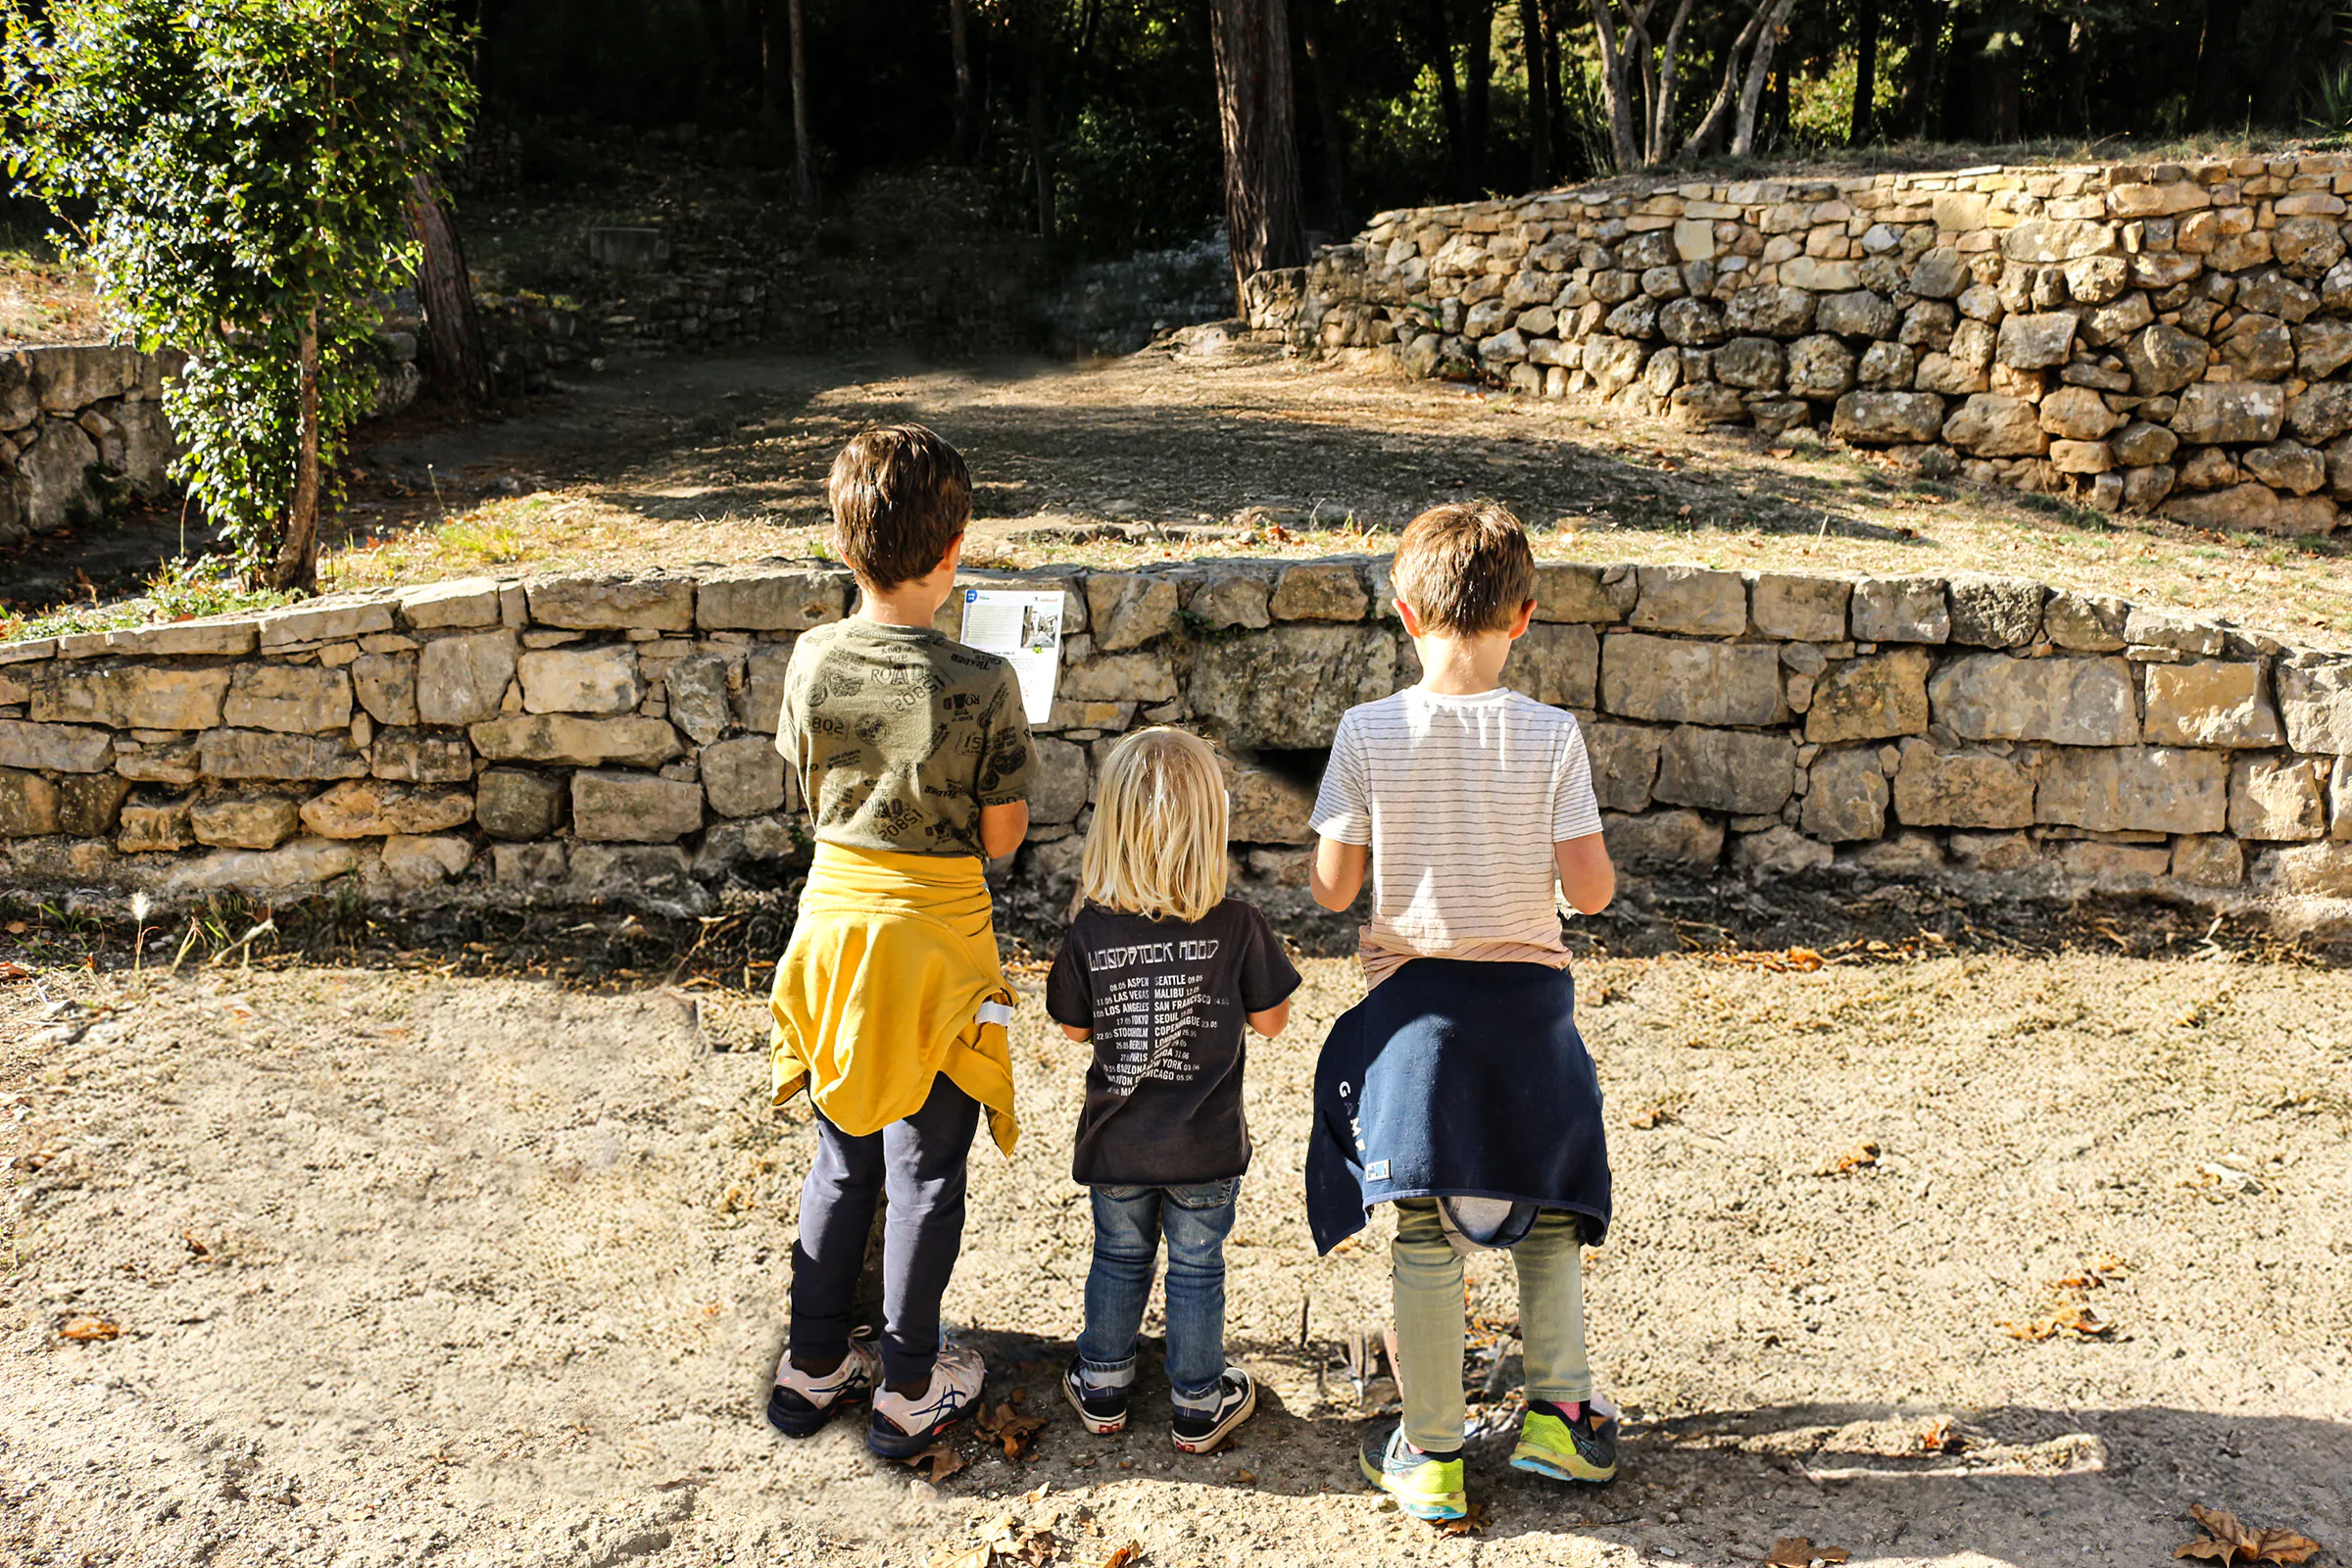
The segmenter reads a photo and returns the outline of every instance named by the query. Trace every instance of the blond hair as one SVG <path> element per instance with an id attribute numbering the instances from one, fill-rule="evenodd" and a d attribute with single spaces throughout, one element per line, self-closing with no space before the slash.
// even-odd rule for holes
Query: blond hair
<path id="1" fill-rule="evenodd" d="M 1404 531 L 1391 569 L 1396 595 L 1412 608 L 1425 630 L 1463 636 L 1507 630 L 1535 592 L 1536 573 L 1531 549 L 1521 523 L 1507 509 L 1491 501 L 1442 504 L 1419 514 Z"/>
<path id="2" fill-rule="evenodd" d="M 1222 772 L 1212 747 L 1195 735 L 1169 726 L 1155 726 L 1126 735 L 1111 748 L 1102 767 L 1095 809 L 1081 864 L 1080 898 L 1115 910 L 1189 921 L 1202 918 L 1224 899 L 1228 880 L 1227 842 L 1228 803 Z"/>

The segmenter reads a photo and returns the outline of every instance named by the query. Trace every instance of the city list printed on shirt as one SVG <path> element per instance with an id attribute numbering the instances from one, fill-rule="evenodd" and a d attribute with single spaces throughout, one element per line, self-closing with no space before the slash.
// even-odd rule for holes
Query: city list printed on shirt
<path id="1" fill-rule="evenodd" d="M 1192 1049 L 1201 1033 L 1236 1001 L 1210 993 L 1209 966 L 1222 946 L 1218 938 L 1106 947 L 1088 954 L 1089 968 L 1096 976 L 1096 1044 L 1108 1086 L 1115 1093 L 1128 1094 L 1144 1081 L 1191 1082 L 1203 1068 Z"/>
<path id="2" fill-rule="evenodd" d="M 1021 690 L 1025 713 L 1033 726 L 1049 721 L 1060 661 L 1063 598 L 1060 590 L 1039 591 L 968 588 L 962 590 L 963 612 L 960 641 L 969 647 L 1004 657 L 1012 664 Z"/>

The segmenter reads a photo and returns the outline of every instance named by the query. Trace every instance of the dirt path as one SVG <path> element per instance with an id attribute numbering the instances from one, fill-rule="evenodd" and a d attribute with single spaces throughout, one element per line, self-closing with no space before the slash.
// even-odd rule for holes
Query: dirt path
<path id="1" fill-rule="evenodd" d="M 1505 1469 L 1498 1438 L 1472 1446 L 1486 1533 L 1449 1538 L 1382 1510 L 1355 1481 L 1350 1450 L 1366 1414 L 1343 1361 L 1348 1339 L 1386 1314 L 1378 1239 L 1317 1260 L 1305 1242 L 1298 1179 L 1314 1045 L 1358 987 L 1346 964 L 1315 960 L 1290 1037 L 1252 1055 L 1250 1109 L 1261 1152 L 1231 1252 L 1231 1340 L 1273 1396 L 1235 1450 L 1192 1460 L 1167 1446 L 1152 1377 L 1130 1435 L 1099 1442 L 1058 1416 L 1053 1379 L 1077 1326 L 1086 1210 L 1064 1171 L 1080 1065 L 1027 1007 L 1014 1042 L 1028 1137 L 1015 1159 L 976 1152 L 972 1221 L 948 1309 L 1049 1424 L 1025 1463 L 983 1453 L 938 1488 L 869 1458 L 848 1427 L 787 1446 L 759 1418 L 808 1139 L 805 1110 L 767 1111 L 755 1004 L 721 992 L 585 995 L 528 983 L 314 967 L 206 970 L 144 986 L 58 966 L 0 987 L 0 1172 L 10 1267 L 0 1291 L 0 1559 L 30 1564 L 501 1564 L 931 1563 L 992 1532 L 1052 1532 L 1054 1563 L 1096 1561 L 1134 1539 L 1155 1568 L 1315 1562 L 1511 1565 L 1756 1563 L 1778 1537 L 1802 1535 L 1877 1564 L 2160 1564 L 2195 1501 L 2304 1529 L 2343 1555 L 2352 1539 L 2352 1305 L 2340 1283 L 2352 1247 L 2352 994 L 2339 973 L 2253 963 L 1965 956 L 1780 972 L 1721 959 L 1598 960 L 1580 966 L 1584 1013 L 1608 1095 L 1620 1219 L 1590 1275 L 1593 1343 L 1604 1379 L 1633 1413 L 1624 1477 L 1605 1491 L 1564 1491 Z M 1481 1393 L 1514 1381 L 1507 1268 L 1472 1267 Z M 2020 1341 L 2003 1330 L 2088 1306 L 2112 1332 Z M 112 1341 L 64 1338 L 84 1318 L 120 1326 Z M 1868 1141 L 1876 1161 L 1820 1175 Z"/>

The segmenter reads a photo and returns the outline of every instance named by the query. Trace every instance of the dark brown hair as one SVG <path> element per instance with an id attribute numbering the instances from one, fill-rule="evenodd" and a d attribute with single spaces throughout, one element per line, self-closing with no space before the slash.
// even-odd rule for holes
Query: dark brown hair
<path id="1" fill-rule="evenodd" d="M 834 459 L 826 495 L 833 517 L 833 539 L 843 558 L 860 579 L 884 590 L 927 575 L 940 564 L 956 536 L 965 530 L 971 512 L 971 485 L 965 462 L 955 448 L 925 425 L 906 424 L 865 430 L 853 438 Z"/>
<path id="2" fill-rule="evenodd" d="M 1465 636 L 1507 630 L 1534 594 L 1536 577 L 1532 551 L 1520 521 L 1497 502 L 1442 504 L 1423 513 L 1407 527 L 1393 562 L 1392 576 L 1396 594 L 1411 607 L 1425 630 Z"/>

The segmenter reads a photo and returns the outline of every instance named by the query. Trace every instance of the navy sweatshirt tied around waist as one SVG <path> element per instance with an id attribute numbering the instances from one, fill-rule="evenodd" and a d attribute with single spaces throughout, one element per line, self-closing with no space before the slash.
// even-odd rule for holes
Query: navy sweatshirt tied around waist
<path id="1" fill-rule="evenodd" d="M 1611 1185 L 1596 1072 L 1574 1022 L 1574 986 L 1568 971 L 1538 964 L 1420 958 L 1409 961 L 1336 1021 L 1319 1054 L 1305 1178 L 1309 1226 L 1320 1253 L 1365 1226 L 1372 1205 L 1400 1199 L 1452 1196 L 1496 1199 L 1576 1212 L 1586 1245 L 1601 1243 L 1611 1214 Z"/>

